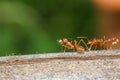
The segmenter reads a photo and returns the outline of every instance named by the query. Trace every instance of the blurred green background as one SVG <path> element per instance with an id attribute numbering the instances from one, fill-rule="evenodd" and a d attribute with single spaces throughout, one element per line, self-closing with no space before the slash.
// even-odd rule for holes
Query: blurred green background
<path id="1" fill-rule="evenodd" d="M 91 2 L 91 0 L 0 0 L 0 56 L 5 56 L 11 54 L 16 54 L 14 55 L 23 54 L 32 54 L 43 53 L 60 52 L 61 50 L 60 45 L 56 41 L 62 38 L 71 38 L 73 39 L 79 36 L 85 36 L 89 38 L 96 36 L 95 21 L 96 20 L 94 7 L 93 6 Z"/>

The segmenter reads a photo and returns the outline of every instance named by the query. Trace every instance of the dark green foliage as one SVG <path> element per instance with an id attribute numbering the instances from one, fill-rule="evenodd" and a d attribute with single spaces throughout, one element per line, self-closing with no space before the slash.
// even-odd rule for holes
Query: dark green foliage
<path id="1" fill-rule="evenodd" d="M 10 54 L 14 53 L 15 54 L 26 54 L 43 53 L 54 52 L 58 52 L 60 51 L 60 47 L 57 43 L 57 40 L 61 38 L 67 37 L 68 38 L 73 38 L 73 39 L 79 36 L 86 36 L 90 38 L 94 36 L 95 36 L 95 19 L 94 10 L 90 0 L 9 0 L 1 0 L 0 3 L 0 54 L 1 56 Z"/>

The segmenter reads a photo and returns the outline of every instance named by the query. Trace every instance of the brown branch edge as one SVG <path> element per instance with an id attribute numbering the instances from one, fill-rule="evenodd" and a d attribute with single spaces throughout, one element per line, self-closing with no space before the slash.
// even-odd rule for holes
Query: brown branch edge
<path id="1" fill-rule="evenodd" d="M 63 56 L 65 55 L 61 56 L 46 58 L 38 58 L 24 59 L 11 59 L 4 61 L 0 61 L 0 66 L 5 65 L 3 66 L 7 65 L 5 66 L 10 65 L 16 65 L 29 64 L 40 63 L 44 62 L 48 62 L 52 60 L 92 60 L 107 59 L 120 59 L 120 53 L 117 53 L 113 54 L 99 54 L 85 55 L 79 55 L 67 56 L 68 55 Z"/>

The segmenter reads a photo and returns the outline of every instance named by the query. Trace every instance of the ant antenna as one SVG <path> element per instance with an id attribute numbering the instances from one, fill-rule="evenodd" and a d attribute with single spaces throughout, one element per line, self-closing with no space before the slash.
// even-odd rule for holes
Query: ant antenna
<path id="1" fill-rule="evenodd" d="M 105 40 L 106 36 L 105 38 L 105 34 L 103 37 L 103 40 Z"/>
<path id="2" fill-rule="evenodd" d="M 87 41 L 89 41 L 87 37 L 76 37 L 82 39 L 87 39 Z"/>

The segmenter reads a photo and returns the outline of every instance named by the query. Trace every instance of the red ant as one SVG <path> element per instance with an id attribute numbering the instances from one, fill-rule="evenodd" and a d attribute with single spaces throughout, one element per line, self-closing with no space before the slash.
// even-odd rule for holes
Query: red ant
<path id="1" fill-rule="evenodd" d="M 71 42 L 67 41 L 69 40 L 65 38 L 63 39 L 58 41 L 61 45 L 69 49 L 73 49 L 74 47 L 74 46 Z"/>
<path id="2" fill-rule="evenodd" d="M 119 39 L 114 37 L 103 41 L 102 46 L 103 44 L 103 49 L 107 49 L 112 48 L 112 46 L 117 44 L 119 41 Z"/>
<path id="3" fill-rule="evenodd" d="M 87 44 L 90 45 L 89 50 L 91 50 L 94 45 L 95 49 L 96 49 L 96 48 L 101 46 L 103 42 L 103 39 L 94 39 L 90 41 L 89 40 Z"/>
<path id="4" fill-rule="evenodd" d="M 72 49 L 77 51 L 78 52 L 84 52 L 85 50 L 85 48 L 79 45 L 82 41 L 85 45 L 87 47 L 85 43 L 82 39 L 78 42 L 75 40 L 74 41 L 74 45 L 73 43 L 68 41 L 69 40 L 65 38 L 63 39 L 62 39 L 58 41 L 61 45 L 65 47 L 64 52 L 65 52 L 66 47 L 68 49 Z M 81 37 L 80 36 L 80 38 L 81 38 Z"/>
<path id="5" fill-rule="evenodd" d="M 66 47 L 68 49 L 74 49 L 74 46 L 71 41 L 70 43 L 67 38 L 63 38 L 65 39 L 61 39 L 57 42 L 60 43 L 64 48 L 64 53 L 65 51 Z"/>
<path id="6" fill-rule="evenodd" d="M 93 39 L 92 41 L 88 41 L 88 43 L 86 44 L 90 45 L 90 48 L 89 48 L 91 51 L 92 46 L 95 46 L 95 48 L 100 47 L 98 48 L 104 49 L 108 49 L 113 45 L 117 44 L 119 41 L 119 39 L 117 38 L 111 38 L 106 40 L 105 38 L 103 39 Z"/>

